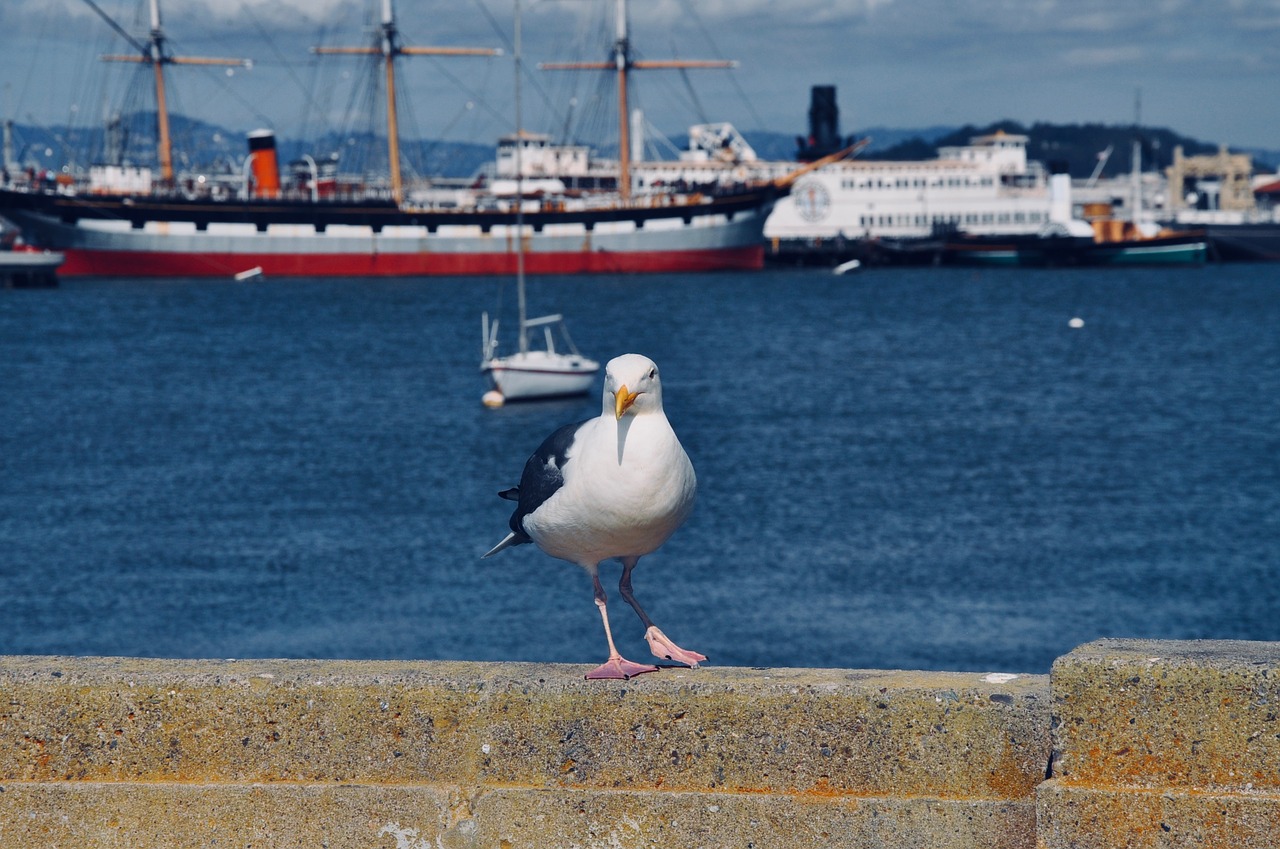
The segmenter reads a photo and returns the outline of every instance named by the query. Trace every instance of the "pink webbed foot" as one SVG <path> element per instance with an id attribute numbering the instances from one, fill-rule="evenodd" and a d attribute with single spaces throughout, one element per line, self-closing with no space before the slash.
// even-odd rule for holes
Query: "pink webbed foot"
<path id="1" fill-rule="evenodd" d="M 644 673 L 657 671 L 657 667 L 651 665 L 635 663 L 615 655 L 600 666 L 586 674 L 585 678 L 589 680 L 625 680 Z"/>
<path id="2" fill-rule="evenodd" d="M 652 654 L 657 657 L 667 659 L 686 664 L 693 668 L 697 668 L 698 664 L 707 660 L 705 656 L 699 653 L 683 649 L 673 642 L 655 626 L 651 626 L 646 631 L 645 638 L 649 645 Z"/>

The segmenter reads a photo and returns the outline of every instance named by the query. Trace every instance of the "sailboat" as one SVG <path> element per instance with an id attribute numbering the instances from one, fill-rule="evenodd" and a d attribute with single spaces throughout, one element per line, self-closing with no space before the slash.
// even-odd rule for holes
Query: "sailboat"
<path id="1" fill-rule="evenodd" d="M 526 140 L 522 131 L 522 88 L 521 17 L 520 2 L 516 0 L 514 50 L 515 78 L 515 158 L 518 319 L 518 351 L 505 356 L 498 356 L 498 321 L 490 322 L 487 312 L 482 315 L 482 336 L 483 344 L 481 368 L 492 388 L 482 399 L 487 406 L 497 407 L 509 400 L 533 400 L 584 394 L 589 391 L 599 370 L 599 362 L 582 356 L 573 343 L 561 314 L 528 318 L 525 274 L 524 189 L 523 152 Z M 530 334 L 541 329 L 544 348 L 530 348 Z M 556 350 L 556 330 L 567 350 Z"/>

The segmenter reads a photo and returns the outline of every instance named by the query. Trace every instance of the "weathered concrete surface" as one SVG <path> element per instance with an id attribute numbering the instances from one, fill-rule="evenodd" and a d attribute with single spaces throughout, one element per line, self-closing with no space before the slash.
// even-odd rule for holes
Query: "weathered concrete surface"
<path id="1" fill-rule="evenodd" d="M 34 846 L 250 846 L 467 846 L 842 846 L 1031 847 L 1035 838 L 1035 788 L 1044 776 L 1049 754 L 1049 694 L 1046 676 L 823 670 L 672 669 L 628 682 L 585 682 L 579 667 L 518 664 L 268 661 L 160 661 L 129 659 L 0 658 L 0 849 Z"/>
<path id="2" fill-rule="evenodd" d="M 1127 790 L 1066 786 L 1056 779 L 1044 783 L 1038 793 L 1038 848 L 1047 849 L 1172 849 L 1215 847 L 1226 849 L 1273 849 L 1280 845 L 1280 795 L 1257 793 L 1210 793 L 1182 790 Z"/>
<path id="3" fill-rule="evenodd" d="M 1038 845 L 1044 849 L 1108 847 L 1180 847 L 1185 846 L 1276 847 L 1280 839 L 1280 644 L 1233 641 L 1172 641 L 1104 640 L 1084 645 L 1056 661 L 1052 671 L 1055 755 L 1052 781 L 1044 782 L 1038 793 Z"/>
<path id="4" fill-rule="evenodd" d="M 461 849 L 467 847 L 702 847 L 789 849 L 805 846 L 857 849 L 968 849 L 979 846 L 1006 849 L 1031 846 L 1026 806 L 1020 803 L 964 802 L 930 799 L 807 799 L 782 795 L 698 794 L 501 788 L 466 791 L 430 786 L 308 785 L 108 784 L 55 782 L 8 785 L 0 806 L 0 846 L 135 849 L 184 849 L 188 847 L 384 847 L 388 849 Z"/>

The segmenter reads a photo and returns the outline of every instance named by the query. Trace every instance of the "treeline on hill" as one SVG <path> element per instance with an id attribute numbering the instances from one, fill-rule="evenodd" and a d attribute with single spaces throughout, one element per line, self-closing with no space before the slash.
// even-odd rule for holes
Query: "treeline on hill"
<path id="1" fill-rule="evenodd" d="M 1029 136 L 1027 158 L 1047 163 L 1064 163 L 1074 179 L 1091 176 L 1103 151 L 1112 148 L 1103 175 L 1116 176 L 1130 172 L 1132 143 L 1136 135 L 1141 141 L 1144 170 L 1162 169 L 1171 163 L 1175 146 L 1182 145 L 1185 155 L 1216 153 L 1217 146 L 1186 137 L 1167 129 L 1127 125 L 1035 123 L 1029 127 L 1007 119 L 987 126 L 935 127 L 920 129 L 869 128 L 854 135 L 871 137 L 871 146 L 858 155 L 861 160 L 922 161 L 936 158 L 939 147 L 969 144 L 971 138 L 1001 131 Z M 59 127 L 14 126 L 14 156 L 23 167 L 58 168 L 67 163 L 81 167 L 93 163 L 155 164 L 155 112 L 131 113 L 108 131 L 99 126 Z M 239 173 L 247 148 L 244 134 L 176 114 L 170 117 L 177 166 L 181 169 L 208 168 L 214 172 Z M 277 138 L 282 164 L 309 155 L 319 162 L 340 150 L 343 173 L 384 173 L 387 165 L 385 140 L 374 132 L 329 133 L 314 139 Z M 494 159 L 494 144 L 428 139 L 404 139 L 401 147 L 411 172 L 464 178 Z M 797 151 L 796 135 L 762 131 L 743 132 L 762 160 L 793 160 Z M 1254 158 L 1255 169 L 1280 167 L 1280 151 L 1246 149 Z"/>
<path id="2" fill-rule="evenodd" d="M 1171 164 L 1175 147 L 1181 145 L 1186 156 L 1218 152 L 1216 146 L 1182 136 L 1168 129 L 1127 125 L 1034 123 L 1029 127 L 1007 119 L 984 127 L 967 125 L 932 141 L 915 137 L 886 148 L 865 153 L 860 158 L 866 160 L 915 161 L 936 158 L 939 147 L 967 145 L 972 138 L 1001 131 L 1028 136 L 1027 157 L 1046 163 L 1063 163 L 1073 178 L 1087 178 L 1093 173 L 1105 151 L 1111 149 L 1103 174 L 1110 176 L 1129 172 L 1132 167 L 1133 143 L 1135 138 L 1141 142 L 1141 160 L 1144 170 L 1162 169 Z"/>

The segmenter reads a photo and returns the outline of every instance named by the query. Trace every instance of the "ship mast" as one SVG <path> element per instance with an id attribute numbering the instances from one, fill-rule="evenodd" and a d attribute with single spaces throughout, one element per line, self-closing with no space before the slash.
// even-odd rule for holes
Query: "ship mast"
<path id="1" fill-rule="evenodd" d="M 516 202 L 517 286 L 519 333 L 518 341 L 520 355 L 528 354 L 527 321 L 527 303 L 525 285 L 524 219 L 523 165 L 522 152 L 524 137 L 522 122 L 522 14 L 519 0 L 515 0 L 514 9 L 514 78 Z"/>
<path id="2" fill-rule="evenodd" d="M 632 60 L 631 55 L 628 25 L 627 0 L 615 0 L 615 38 L 610 61 L 600 62 L 541 63 L 538 68 L 548 70 L 615 70 L 617 77 L 617 93 L 619 112 L 619 192 L 624 202 L 629 200 L 631 195 L 630 138 L 628 107 L 629 72 L 633 70 L 713 68 L 732 68 L 737 66 L 736 61 L 702 60 Z"/>
<path id="3" fill-rule="evenodd" d="M 174 178 L 169 118 L 167 108 L 164 66 L 171 64 L 233 66 L 252 67 L 251 60 L 201 57 L 180 57 L 171 55 L 166 47 L 166 40 L 161 23 L 159 0 L 150 0 L 149 6 L 151 27 L 147 42 L 143 43 L 132 37 L 91 0 L 83 0 L 87 5 L 130 43 L 137 52 L 129 55 L 104 55 L 102 61 L 125 62 L 149 64 L 153 67 L 157 110 L 158 135 L 157 154 L 160 165 L 162 183 L 171 184 Z"/>
<path id="4" fill-rule="evenodd" d="M 365 47 L 313 47 L 312 51 L 318 54 L 365 55 L 381 55 L 385 68 L 389 167 L 392 193 L 397 205 L 403 200 L 403 183 L 401 174 L 395 80 L 395 58 L 404 55 L 473 56 L 492 56 L 501 55 L 501 50 L 481 48 L 418 47 L 401 45 L 392 0 L 381 0 L 381 24 L 378 44 Z"/>

